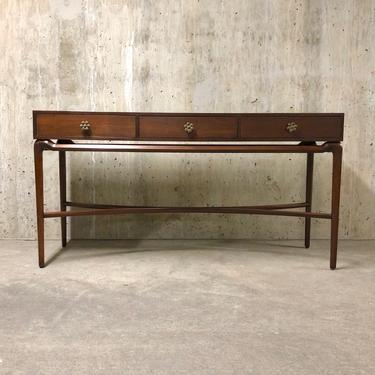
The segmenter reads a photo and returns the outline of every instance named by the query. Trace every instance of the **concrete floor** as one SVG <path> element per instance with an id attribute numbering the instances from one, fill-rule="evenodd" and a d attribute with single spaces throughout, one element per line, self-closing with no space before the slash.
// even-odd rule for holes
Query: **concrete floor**
<path id="1" fill-rule="evenodd" d="M 43 270 L 37 268 L 36 243 L 28 241 L 0 241 L 0 374 L 283 374 L 375 374 L 375 241 L 346 241 L 340 243 L 338 270 L 329 271 L 328 254 L 328 241 L 314 241 L 310 250 L 302 248 L 302 241 L 257 242 L 243 241 L 94 241 L 73 242 Z M 59 250 L 58 241 L 47 242 L 49 255 Z"/>

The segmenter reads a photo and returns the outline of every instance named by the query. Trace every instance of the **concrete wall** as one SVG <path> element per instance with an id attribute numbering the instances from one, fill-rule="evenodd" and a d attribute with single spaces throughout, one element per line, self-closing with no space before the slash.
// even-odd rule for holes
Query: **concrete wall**
<path id="1" fill-rule="evenodd" d="M 375 46 L 375 2 L 371 0 L 273 0 L 258 0 L 94 1 L 0 0 L 0 238 L 35 238 L 34 199 L 31 113 L 33 109 L 120 111 L 305 112 L 346 112 L 344 153 L 341 234 L 342 238 L 375 238 L 375 139 Z M 305 158 L 301 156 L 244 155 L 160 155 L 79 154 L 69 157 L 70 180 L 69 187 L 74 200 L 139 204 L 246 204 L 303 200 L 304 188 Z M 181 215 L 133 216 L 73 219 L 72 232 L 73 237 L 112 238 L 299 238 L 303 235 L 302 221 L 294 218 L 212 215 Z M 329 209 L 331 155 L 319 155 L 316 162 L 314 205 L 316 209 Z M 46 154 L 46 197 L 49 208 L 57 208 L 57 154 Z M 313 225 L 314 238 L 328 237 L 329 222 L 316 220 Z M 49 219 L 46 236 L 53 239 L 60 234 L 57 220 Z"/>

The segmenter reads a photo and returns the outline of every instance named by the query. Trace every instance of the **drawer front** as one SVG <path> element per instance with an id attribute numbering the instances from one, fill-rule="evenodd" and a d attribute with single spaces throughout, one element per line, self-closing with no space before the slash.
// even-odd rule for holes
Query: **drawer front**
<path id="1" fill-rule="evenodd" d="M 136 135 L 135 116 L 118 115 L 92 114 L 49 114 L 39 113 L 36 118 L 36 138 L 41 139 L 94 139 L 134 139 Z"/>
<path id="2" fill-rule="evenodd" d="M 223 116 L 140 116 L 139 123 L 139 136 L 141 139 L 156 140 L 206 140 L 237 139 L 237 127 L 238 121 L 237 117 Z"/>
<path id="3" fill-rule="evenodd" d="M 243 140 L 275 140 L 318 141 L 341 141 L 343 138 L 343 117 L 339 116 L 308 116 L 310 115 L 296 116 L 292 115 L 284 116 L 280 115 L 276 116 L 258 116 L 241 117 L 240 122 L 239 137 Z"/>

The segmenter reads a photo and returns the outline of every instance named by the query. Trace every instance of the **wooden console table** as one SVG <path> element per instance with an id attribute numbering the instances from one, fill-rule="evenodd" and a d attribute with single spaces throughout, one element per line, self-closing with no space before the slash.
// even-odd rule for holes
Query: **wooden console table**
<path id="1" fill-rule="evenodd" d="M 45 267 L 44 246 L 44 219 L 61 217 L 62 246 L 66 246 L 67 239 L 66 224 L 66 217 L 71 216 L 96 215 L 108 215 L 132 213 L 178 213 L 182 212 L 199 213 L 223 213 L 292 216 L 305 217 L 305 248 L 310 246 L 310 238 L 311 218 L 329 219 L 331 223 L 330 268 L 336 269 L 341 174 L 343 129 L 344 115 L 340 113 L 307 114 L 265 114 L 139 113 L 68 112 L 63 111 L 33 111 L 33 123 L 37 220 L 39 267 Z M 89 202 L 80 203 L 67 201 L 66 192 L 66 155 L 67 151 L 124 152 L 202 153 L 307 153 L 306 192 L 305 201 L 300 203 L 234 207 L 161 207 L 94 204 Z M 311 212 L 314 154 L 328 152 L 333 154 L 331 213 Z M 44 211 L 43 184 L 43 154 L 46 150 L 59 152 L 60 200 L 61 210 L 56 212 L 48 212 Z M 152 141 L 140 144 L 129 143 L 125 144 L 85 142 L 76 143 L 72 140 L 122 140 Z M 160 141 L 190 141 L 183 144 L 160 143 Z M 249 141 L 262 141 L 262 144 L 249 144 Z M 288 141 L 297 141 L 297 144 L 284 144 Z M 81 208 L 78 210 L 67 210 L 68 207 Z M 206 143 L 221 140 L 220 144 Z M 302 207 L 303 211 L 295 210 Z"/>

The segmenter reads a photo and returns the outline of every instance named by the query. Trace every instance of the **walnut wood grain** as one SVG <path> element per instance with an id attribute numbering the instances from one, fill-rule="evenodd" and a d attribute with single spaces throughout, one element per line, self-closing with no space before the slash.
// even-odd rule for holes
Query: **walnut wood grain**
<path id="1" fill-rule="evenodd" d="M 321 116 L 307 115 L 299 117 L 292 115 L 285 115 L 265 116 L 261 115 L 255 116 L 244 116 L 240 118 L 239 139 L 244 140 L 275 141 L 330 141 L 340 142 L 343 138 L 343 119 L 338 116 Z M 292 125 L 291 129 L 287 125 Z"/>
<path id="2" fill-rule="evenodd" d="M 122 115 L 90 114 L 77 114 L 41 113 L 37 115 L 36 128 L 36 138 L 41 139 L 111 139 L 115 140 L 128 139 L 134 139 L 136 135 L 135 116 Z M 83 131 L 80 126 L 82 121 L 87 121 L 89 125 L 89 131 Z"/>
<path id="3" fill-rule="evenodd" d="M 139 138 L 145 140 L 192 140 L 229 140 L 237 138 L 237 129 L 238 117 L 213 116 L 140 116 L 139 121 Z M 188 123 L 192 125 L 193 129 L 191 133 L 187 133 L 184 129 L 184 125 Z"/>

